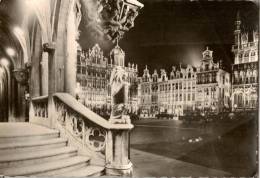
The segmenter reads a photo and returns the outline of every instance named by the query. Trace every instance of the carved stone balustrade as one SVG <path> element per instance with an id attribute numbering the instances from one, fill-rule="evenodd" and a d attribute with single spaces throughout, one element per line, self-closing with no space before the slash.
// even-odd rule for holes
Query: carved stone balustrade
<path id="1" fill-rule="evenodd" d="M 31 123 L 40 124 L 40 125 L 49 126 L 49 122 L 48 105 L 48 97 L 47 95 L 45 96 L 41 96 L 32 98 L 31 103 L 30 101 L 30 105 L 29 118 Z"/>
<path id="2" fill-rule="evenodd" d="M 91 157 L 95 164 L 104 165 L 106 168 L 106 175 L 125 175 L 130 176 L 132 173 L 132 164 L 129 159 L 129 131 L 133 128 L 133 124 L 113 124 L 109 122 L 95 113 L 90 110 L 80 103 L 72 96 L 66 93 L 57 93 L 53 95 L 53 99 L 56 113 L 54 118 L 55 122 L 55 128 L 58 128 L 63 136 L 69 139 L 69 141 L 73 146 L 77 146 L 81 153 L 85 154 Z"/>

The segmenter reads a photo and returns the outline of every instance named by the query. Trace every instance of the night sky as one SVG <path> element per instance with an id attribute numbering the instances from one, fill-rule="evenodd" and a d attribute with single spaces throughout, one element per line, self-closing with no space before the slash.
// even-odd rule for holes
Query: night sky
<path id="1" fill-rule="evenodd" d="M 251 31 L 258 28 L 258 6 L 252 2 L 247 1 L 233 2 L 212 2 L 197 1 L 193 2 L 183 1 L 158 0 L 154 1 L 150 0 L 140 0 L 144 5 L 135 21 L 135 27 L 125 34 L 124 38 L 118 43 L 126 53 L 126 62 L 133 62 L 139 64 L 139 74 L 140 76 L 146 63 L 149 67 L 151 73 L 155 69 L 165 68 L 169 71 L 172 65 L 182 63 L 198 63 L 196 61 L 201 60 L 202 52 L 207 46 L 213 51 L 214 61 L 223 60 L 227 68 L 233 61 L 231 50 L 234 38 L 233 33 L 235 27 L 234 22 L 236 18 L 237 11 L 240 11 L 242 23 L 242 29 Z M 98 42 L 107 56 L 109 51 L 113 46 L 110 42 L 104 41 L 100 41 L 98 36 L 88 32 L 86 25 L 82 21 L 81 28 L 80 43 L 83 49 L 87 49 Z"/>

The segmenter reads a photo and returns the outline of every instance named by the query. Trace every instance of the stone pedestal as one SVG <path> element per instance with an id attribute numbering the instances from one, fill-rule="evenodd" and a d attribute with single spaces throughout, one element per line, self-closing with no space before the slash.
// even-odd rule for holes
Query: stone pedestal
<path id="1" fill-rule="evenodd" d="M 109 130 L 107 134 L 106 145 L 106 175 L 111 176 L 132 176 L 132 174 L 133 170 L 131 161 L 129 159 L 129 150 L 130 152 L 129 145 L 129 131 L 131 130 Z"/>

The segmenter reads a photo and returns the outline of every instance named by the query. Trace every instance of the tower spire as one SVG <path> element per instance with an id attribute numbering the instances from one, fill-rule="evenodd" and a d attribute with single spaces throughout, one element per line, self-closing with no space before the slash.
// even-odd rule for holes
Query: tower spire
<path id="1" fill-rule="evenodd" d="M 241 36 L 241 25 L 240 12 L 238 11 L 236 16 L 235 27 L 234 36 L 235 34 L 235 43 L 236 45 L 240 45 L 241 39 L 240 40 Z"/>
<path id="2" fill-rule="evenodd" d="M 240 11 L 238 9 L 236 17 L 236 21 L 240 21 Z"/>

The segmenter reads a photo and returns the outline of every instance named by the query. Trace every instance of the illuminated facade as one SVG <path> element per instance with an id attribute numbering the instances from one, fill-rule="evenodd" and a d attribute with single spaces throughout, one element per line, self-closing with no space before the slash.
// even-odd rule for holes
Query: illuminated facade
<path id="1" fill-rule="evenodd" d="M 115 66 L 121 66 L 125 69 L 128 74 L 127 80 L 129 83 L 129 97 L 128 101 L 130 106 L 130 112 L 137 112 L 137 80 L 138 72 L 137 65 L 132 64 L 128 63 L 128 66 L 125 66 L 125 54 L 123 50 L 117 45 L 112 49 L 109 55 L 109 58 L 105 57 L 101 48 L 96 44 L 93 48 L 86 51 L 82 51 L 79 47 L 78 51 L 77 66 L 77 81 L 78 85 L 76 89 L 78 94 L 78 99 L 86 106 L 90 108 L 94 111 L 98 113 L 104 114 L 105 111 L 108 115 L 111 110 L 111 93 L 109 83 L 110 77 L 112 70 Z"/>
<path id="2" fill-rule="evenodd" d="M 222 111 L 230 109 L 231 82 L 230 75 L 227 71 L 225 71 L 220 62 L 214 63 L 212 54 L 214 53 L 207 48 L 202 54 L 202 58 L 201 65 L 196 68 L 190 65 L 185 66 L 180 64 L 179 66 L 173 66 L 169 76 L 163 68 L 158 75 L 156 69 L 151 76 L 147 67 L 147 65 L 143 72 L 143 76 L 139 80 L 140 114 L 144 117 L 155 117 L 156 114 L 163 113 L 175 116 L 182 116 L 199 111 L 202 113 L 210 112 L 216 114 Z"/>
<path id="3" fill-rule="evenodd" d="M 235 22 L 236 28 L 234 32 L 235 39 L 235 43 L 232 47 L 232 51 L 234 54 L 235 59 L 232 68 L 232 111 L 249 110 L 253 110 L 258 108 L 258 59 L 259 53 L 258 42 L 259 44 L 258 32 L 254 31 L 250 34 L 248 32 L 241 32 L 241 21 L 238 12 L 237 17 Z M 252 39 L 253 40 L 249 41 L 250 35 L 251 35 Z"/>
<path id="4" fill-rule="evenodd" d="M 154 72 L 151 77 L 146 66 L 143 75 L 141 79 L 140 88 L 140 109 L 143 116 L 148 116 L 155 117 L 156 114 L 160 113 L 164 113 L 171 114 L 177 116 L 181 116 L 190 111 L 194 111 L 195 109 L 196 82 L 196 69 L 190 65 L 185 66 L 180 65 L 177 67 L 173 66 L 171 71 L 169 77 L 164 69 L 160 70 L 160 77 L 156 70 Z"/>
<path id="5" fill-rule="evenodd" d="M 218 113 L 230 109 L 230 104 L 231 86 L 230 73 L 224 70 L 223 66 L 221 65 L 221 61 L 215 63 L 213 60 L 213 51 L 209 50 L 207 46 L 207 48 L 202 54 L 203 56 L 201 65 L 197 69 L 197 82 L 196 87 L 197 85 L 196 100 L 196 108 L 202 113 L 210 112 L 213 113 Z"/>

